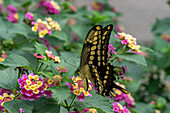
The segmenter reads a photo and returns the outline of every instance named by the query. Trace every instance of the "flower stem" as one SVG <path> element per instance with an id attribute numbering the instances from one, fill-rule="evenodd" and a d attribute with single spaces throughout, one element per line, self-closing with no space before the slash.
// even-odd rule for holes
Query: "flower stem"
<path id="1" fill-rule="evenodd" d="M 76 97 L 76 95 L 74 95 L 73 99 L 69 107 L 71 108 L 74 101 Z"/>
<path id="2" fill-rule="evenodd" d="M 44 63 L 42 62 L 37 72 L 39 72 Z"/>
<path id="3" fill-rule="evenodd" d="M 70 106 L 69 108 L 67 100 L 64 100 L 66 105 L 67 110 L 70 111 Z"/>
<path id="4" fill-rule="evenodd" d="M 17 81 L 13 94 L 15 95 L 17 90 L 18 84 L 18 83 Z M 18 80 L 20 77 L 20 72 L 18 72 Z"/>
<path id="5" fill-rule="evenodd" d="M 48 65 L 42 70 L 43 72 L 48 66 Z"/>

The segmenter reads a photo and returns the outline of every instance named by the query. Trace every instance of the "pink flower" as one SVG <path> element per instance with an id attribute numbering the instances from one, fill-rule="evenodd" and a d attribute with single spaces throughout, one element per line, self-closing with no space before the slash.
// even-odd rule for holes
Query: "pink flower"
<path id="1" fill-rule="evenodd" d="M 39 59 L 43 59 L 45 57 L 39 53 L 35 53 L 34 56 Z"/>
<path id="2" fill-rule="evenodd" d="M 7 20 L 13 23 L 17 23 L 18 21 L 18 14 L 16 13 L 9 13 L 7 17 L 6 18 Z"/>
<path id="3" fill-rule="evenodd" d="M 108 51 L 110 54 L 115 53 L 113 54 L 118 54 L 113 50 L 117 49 L 115 48 L 110 44 L 108 46 Z"/>
<path id="4" fill-rule="evenodd" d="M 19 111 L 19 113 L 24 113 L 24 109 L 20 108 Z"/>
<path id="5" fill-rule="evenodd" d="M 34 19 L 33 14 L 29 12 L 28 11 L 25 15 L 27 19 L 31 20 L 32 22 Z"/>
<path id="6" fill-rule="evenodd" d="M 67 72 L 67 68 L 66 68 L 63 66 L 59 67 L 56 67 L 56 69 L 60 72 L 58 73 L 63 73 Z"/>
<path id="7" fill-rule="evenodd" d="M 77 11 L 76 7 L 72 4 L 69 5 L 71 9 L 73 12 L 77 12 Z"/>
<path id="8" fill-rule="evenodd" d="M 104 5 L 102 3 L 98 2 L 92 2 L 91 4 L 91 8 L 94 10 L 96 10 L 100 12 L 102 12 L 104 8 Z"/>
<path id="9" fill-rule="evenodd" d="M 49 51 L 50 49 L 50 43 L 44 38 L 40 38 L 40 39 L 44 45 L 48 48 Z"/>
<path id="10" fill-rule="evenodd" d="M 127 106 L 123 106 L 117 102 L 113 102 L 113 111 L 117 113 L 130 113 L 130 111 L 125 107 Z"/>
<path id="11" fill-rule="evenodd" d="M 57 2 L 53 1 L 46 1 L 42 4 L 45 6 L 45 10 L 50 12 L 52 14 L 59 14 L 60 12 L 60 7 Z"/>
<path id="12" fill-rule="evenodd" d="M 9 12 L 10 13 L 16 13 L 17 12 L 17 8 L 16 7 L 12 5 L 8 5 L 7 8 L 7 9 Z"/>
<path id="13" fill-rule="evenodd" d="M 123 40 L 122 39 L 121 43 L 126 45 L 128 41 L 127 39 Z"/>
<path id="14" fill-rule="evenodd" d="M 80 101 L 84 101 L 85 96 L 84 93 L 81 93 L 81 94 L 77 96 L 78 100 Z"/>

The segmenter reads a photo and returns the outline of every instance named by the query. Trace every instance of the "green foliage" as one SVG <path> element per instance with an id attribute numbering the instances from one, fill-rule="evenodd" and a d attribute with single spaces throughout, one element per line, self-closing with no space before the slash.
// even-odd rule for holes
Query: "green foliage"
<path id="1" fill-rule="evenodd" d="M 138 64 L 140 64 L 146 66 L 147 66 L 146 60 L 145 60 L 144 56 L 136 54 L 126 53 L 128 54 L 121 54 L 115 55 L 118 57 L 124 59 L 128 61 L 132 61 Z"/>
<path id="2" fill-rule="evenodd" d="M 8 68 L 6 69 L 2 71 L 1 70 L 0 77 L 0 87 L 7 89 L 12 90 L 15 88 L 17 81 L 17 77 L 18 79 L 17 74 L 18 72 L 13 69 L 15 68 Z"/>

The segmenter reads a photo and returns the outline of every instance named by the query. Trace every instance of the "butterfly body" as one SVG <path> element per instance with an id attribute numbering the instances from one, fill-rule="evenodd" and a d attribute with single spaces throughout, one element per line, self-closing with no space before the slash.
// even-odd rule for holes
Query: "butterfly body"
<path id="1" fill-rule="evenodd" d="M 114 66 L 107 62 L 108 60 L 108 46 L 111 33 L 113 26 L 114 25 L 109 25 L 104 28 L 103 29 L 101 25 L 96 25 L 88 33 L 83 46 L 81 55 L 80 66 L 79 74 L 83 81 L 83 85 L 86 90 L 88 89 L 88 80 L 90 80 L 101 95 L 108 96 L 110 95 L 115 96 L 115 95 L 113 92 L 113 88 L 116 88 L 124 92 L 125 93 L 129 93 L 123 88 L 122 88 L 114 83 L 114 82 L 116 79 L 114 75 L 116 73 L 114 70 Z"/>

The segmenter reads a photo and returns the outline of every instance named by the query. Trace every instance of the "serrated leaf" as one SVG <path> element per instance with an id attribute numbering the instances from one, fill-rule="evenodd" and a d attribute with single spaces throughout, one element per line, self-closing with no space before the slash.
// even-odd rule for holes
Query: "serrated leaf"
<path id="1" fill-rule="evenodd" d="M 22 56 L 16 54 L 12 54 L 8 56 L 3 62 L 4 63 L 0 63 L 6 66 L 15 67 L 24 67 L 29 68 L 30 64 L 26 58 Z"/>
<path id="2" fill-rule="evenodd" d="M 35 41 L 35 45 L 34 45 L 36 49 L 36 53 L 40 53 L 40 54 L 45 56 L 45 50 L 48 50 L 46 46 L 44 44 L 40 44 L 36 42 Z"/>
<path id="3" fill-rule="evenodd" d="M 7 89 L 13 90 L 15 88 L 17 81 L 18 77 L 17 79 L 18 75 L 17 70 L 16 72 L 14 68 L 8 68 L 2 71 L 0 71 L 0 87 Z"/>
<path id="4" fill-rule="evenodd" d="M 59 103 L 67 99 L 71 93 L 70 94 L 70 89 L 66 86 L 57 86 L 55 87 L 51 87 L 50 89 L 53 93 L 52 92 L 53 97 L 57 99 Z"/>
<path id="5" fill-rule="evenodd" d="M 137 54 L 128 53 L 124 54 L 121 54 L 123 55 L 117 54 L 116 56 L 125 60 L 134 62 L 138 64 L 140 64 L 144 66 L 147 66 L 147 63 L 144 56 Z"/>
<path id="6" fill-rule="evenodd" d="M 112 107 L 112 103 L 110 103 L 108 99 L 102 96 L 95 94 L 91 97 L 85 97 L 84 101 L 83 102 L 79 101 L 80 102 L 75 102 L 74 107 L 78 109 L 80 109 L 91 108 L 91 107 L 99 109 L 105 113 L 114 113 L 111 107 Z"/>
<path id="7" fill-rule="evenodd" d="M 63 31 L 55 31 L 50 35 L 60 40 L 64 41 L 68 41 L 68 39 L 67 34 Z"/>

